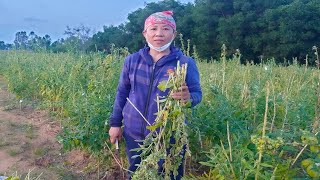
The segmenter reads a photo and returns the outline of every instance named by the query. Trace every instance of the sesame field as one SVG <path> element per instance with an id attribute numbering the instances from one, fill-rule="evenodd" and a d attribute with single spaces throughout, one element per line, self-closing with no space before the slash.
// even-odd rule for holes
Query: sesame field
<path id="1" fill-rule="evenodd" d="M 320 179 L 320 72 L 318 68 L 298 64 L 294 61 L 283 66 L 275 64 L 273 60 L 265 60 L 263 64 L 240 64 L 240 55 L 226 56 L 226 52 L 222 51 L 219 61 L 208 62 L 196 59 L 200 74 L 204 100 L 188 114 L 188 136 L 191 155 L 185 160 L 186 179 L 291 179 L 295 178 L 308 179 Z M 64 53 L 36 53 L 24 51 L 0 51 L 0 63 L 1 91 L 12 94 L 0 96 L 1 109 L 0 114 L 0 158 L 0 175 L 10 175 L 15 172 L 23 178 L 31 169 L 35 178 L 47 179 L 45 174 L 57 179 L 76 179 L 87 177 L 95 179 L 120 179 L 126 176 L 125 170 L 121 169 L 116 173 L 109 171 L 127 167 L 124 146 L 124 142 L 120 142 L 120 165 L 114 163 L 114 147 L 108 142 L 108 118 L 111 113 L 122 63 L 128 53 L 126 49 L 114 48 L 111 54 L 94 53 L 88 54 Z M 6 128 L 13 128 L 12 134 L 19 134 L 19 142 Z M 10 158 L 13 164 L 6 165 L 3 163 Z M 19 162 L 29 164 L 26 166 L 14 166 Z M 80 164 L 71 164 L 81 156 Z M 17 114 L 21 120 L 12 117 L 9 113 Z M 40 122 L 33 119 L 45 119 Z"/>

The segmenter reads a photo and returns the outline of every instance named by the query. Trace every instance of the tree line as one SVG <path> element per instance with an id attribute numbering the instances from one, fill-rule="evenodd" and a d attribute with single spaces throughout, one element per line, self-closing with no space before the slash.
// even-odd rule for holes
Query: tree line
<path id="1" fill-rule="evenodd" d="M 78 51 L 92 52 L 99 51 L 109 52 L 112 46 L 121 47 L 127 47 L 131 53 L 146 45 L 141 33 L 144 25 L 145 18 L 153 12 L 167 10 L 173 10 L 177 25 L 178 34 L 182 34 L 184 40 L 189 40 L 191 46 L 191 50 L 201 58 L 210 60 L 219 58 L 222 44 L 226 44 L 228 48 L 230 55 L 240 49 L 243 59 L 247 59 L 258 63 L 263 59 L 270 58 L 275 58 L 278 63 L 289 61 L 294 57 L 301 63 L 305 63 L 305 58 L 309 55 L 310 62 L 315 64 L 315 58 L 311 48 L 314 46 L 319 47 L 320 43 L 320 4 L 318 0 L 208 0 L 196 0 L 192 3 L 185 4 L 175 0 L 163 0 L 163 1 L 148 3 L 142 8 L 140 8 L 128 14 L 127 21 L 117 26 L 104 26 L 102 31 L 96 33 L 91 36 L 90 29 L 82 25 L 78 27 L 67 27 L 65 33 L 68 37 L 52 42 L 49 35 L 41 37 L 32 32 L 28 34 L 25 31 L 17 32 L 13 44 L 6 44 L 0 40 L 0 49 L 13 49 L 42 50 L 55 52 Z M 175 44 L 181 47 L 183 42 L 176 38 Z"/>

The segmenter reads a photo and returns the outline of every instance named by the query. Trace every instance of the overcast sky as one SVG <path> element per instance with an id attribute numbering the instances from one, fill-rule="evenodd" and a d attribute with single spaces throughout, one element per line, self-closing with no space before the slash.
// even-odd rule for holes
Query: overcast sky
<path id="1" fill-rule="evenodd" d="M 13 43 L 16 31 L 26 31 L 28 35 L 30 31 L 34 31 L 38 35 L 43 36 L 47 33 L 54 41 L 65 36 L 63 34 L 67 26 L 76 27 L 82 24 L 90 28 L 96 32 L 101 31 L 103 26 L 114 25 L 116 26 L 127 21 L 127 15 L 139 8 L 143 8 L 145 2 L 159 2 L 156 0 L 0 0 L 0 41 L 4 41 L 7 43 Z M 180 0 L 181 3 L 194 2 L 194 0 Z"/>

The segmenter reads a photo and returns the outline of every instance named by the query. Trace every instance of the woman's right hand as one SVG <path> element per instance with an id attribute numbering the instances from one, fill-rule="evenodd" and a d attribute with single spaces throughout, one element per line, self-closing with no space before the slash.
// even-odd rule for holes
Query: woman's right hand
<path id="1" fill-rule="evenodd" d="M 122 137 L 122 132 L 121 127 L 110 127 L 109 131 L 110 141 L 112 144 L 115 144 L 117 138 L 119 141 L 120 141 Z"/>

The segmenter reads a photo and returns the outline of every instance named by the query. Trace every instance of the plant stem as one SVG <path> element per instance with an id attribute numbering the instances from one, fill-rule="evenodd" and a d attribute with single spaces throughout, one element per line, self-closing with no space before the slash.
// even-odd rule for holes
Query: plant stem
<path id="1" fill-rule="evenodd" d="M 300 156 L 307 147 L 308 145 L 307 143 L 300 151 L 294 160 L 291 164 L 291 168 L 292 167 Z"/>
<path id="2" fill-rule="evenodd" d="M 263 142 L 262 146 L 263 146 L 261 150 L 259 152 L 259 157 L 258 159 L 256 172 L 255 176 L 255 180 L 258 180 L 260 169 L 261 162 L 263 153 L 263 151 L 265 144 L 265 134 L 267 122 L 268 106 L 269 95 L 270 91 L 269 86 L 269 82 L 267 82 L 266 93 L 266 102 L 265 109 L 264 120 L 262 132 L 262 138 Z"/>
<path id="3" fill-rule="evenodd" d="M 120 167 L 122 169 L 128 172 L 132 173 L 133 172 L 129 170 L 125 168 L 124 168 L 120 161 L 116 158 L 110 147 L 109 147 L 107 143 L 105 143 L 106 146 L 110 152 L 112 156 L 115 160 L 116 162 Z"/>
<path id="4" fill-rule="evenodd" d="M 235 180 L 236 178 L 237 180 L 236 175 L 234 171 L 233 167 L 229 158 L 223 144 L 221 140 L 220 141 L 221 145 L 223 152 L 223 153 L 227 159 L 231 170 L 232 172 L 233 177 Z"/>
<path id="5" fill-rule="evenodd" d="M 127 100 L 134 108 L 141 116 L 148 125 L 151 126 L 151 124 L 149 122 L 137 108 L 130 100 L 129 98 L 126 98 Z"/>
<path id="6" fill-rule="evenodd" d="M 317 130 L 318 132 L 320 121 L 320 84 L 318 81 L 317 88 L 317 93 L 316 91 L 317 97 L 317 102 L 315 106 L 315 118 L 314 120 L 312 132 L 315 133 Z M 320 74 L 319 76 L 319 82 L 320 80 Z"/>
<path id="7" fill-rule="evenodd" d="M 229 147 L 230 161 L 232 162 L 232 147 L 230 137 L 229 125 L 229 121 L 227 121 L 227 135 L 228 139 Z"/>
<path id="8" fill-rule="evenodd" d="M 292 163 L 291 166 L 292 167 L 300 156 L 307 147 L 308 145 L 307 143 L 301 150 L 296 157 Z M 318 132 L 314 135 L 317 136 L 317 134 L 320 132 Z"/>
<path id="9" fill-rule="evenodd" d="M 271 125 L 270 130 L 271 133 L 273 131 L 274 123 L 276 116 L 276 102 L 275 89 L 273 83 L 272 85 L 273 99 L 273 116 Z"/>

